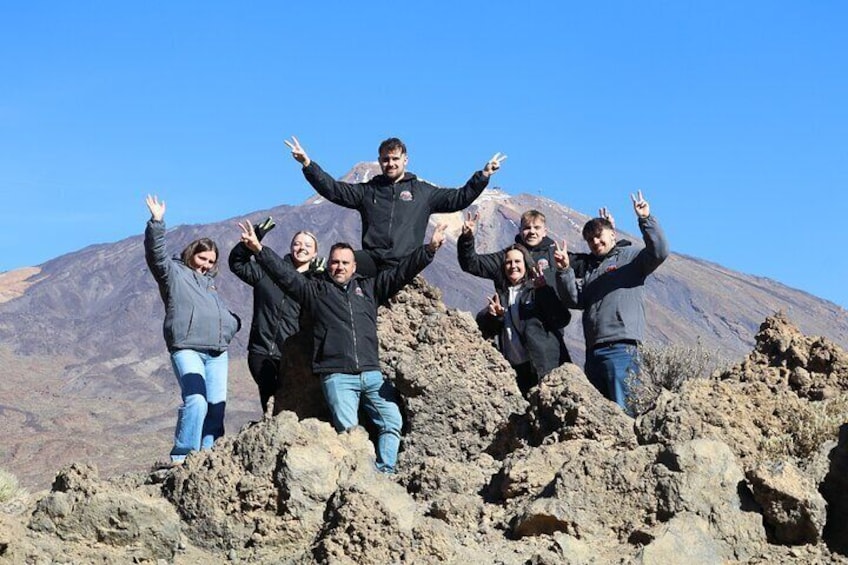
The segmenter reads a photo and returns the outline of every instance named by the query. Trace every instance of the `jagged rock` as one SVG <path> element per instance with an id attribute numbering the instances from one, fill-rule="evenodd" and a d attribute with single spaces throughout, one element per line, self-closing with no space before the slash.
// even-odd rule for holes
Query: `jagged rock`
<path id="1" fill-rule="evenodd" d="M 723 442 L 705 439 L 697 439 L 671 446 L 658 454 L 658 464 L 653 467 L 657 480 L 658 518 L 664 521 L 670 516 L 693 514 L 705 520 L 708 526 L 707 530 L 725 558 L 747 559 L 766 541 L 758 508 L 753 501 L 745 483 L 745 477 L 731 449 Z"/>
<path id="2" fill-rule="evenodd" d="M 635 527 L 652 522 L 657 512 L 657 500 L 654 494 L 655 484 L 650 468 L 656 458 L 657 446 L 649 446 L 621 451 L 601 442 L 586 440 L 573 440 L 563 444 L 559 452 L 562 456 L 560 467 L 550 484 L 532 497 L 523 509 L 519 507 L 512 522 L 512 533 L 519 537 L 549 534 L 558 531 L 577 537 L 608 538 L 626 540 Z"/>
<path id="3" fill-rule="evenodd" d="M 747 473 L 747 478 L 751 486 L 755 500 L 762 507 L 764 520 L 772 539 L 777 543 L 794 545 L 816 543 L 820 540 L 826 517 L 826 506 L 824 498 L 818 492 L 814 484 L 789 462 L 782 462 L 777 464 L 762 464 Z"/>
<path id="4" fill-rule="evenodd" d="M 634 421 L 596 393 L 577 366 L 565 365 L 547 376 L 526 402 L 519 393 L 512 370 L 495 349 L 480 338 L 470 315 L 445 309 L 436 290 L 419 279 L 379 313 L 383 367 L 401 392 L 406 428 L 398 475 L 385 477 L 374 470 L 374 446 L 362 427 L 338 435 L 327 422 L 285 410 L 219 440 L 212 450 L 190 455 L 182 467 L 160 473 L 101 480 L 94 468 L 79 465 L 62 470 L 49 493 L 38 502 L 26 530 L 5 516 L 0 521 L 0 562 L 122 562 L 161 559 L 177 562 L 326 563 L 496 563 L 504 565 L 570 563 L 748 562 L 752 563 L 846 561 L 848 426 L 838 439 L 831 428 L 848 404 L 844 353 L 823 341 L 803 337 L 778 318 L 767 320 L 758 336 L 758 347 L 745 361 L 714 378 L 690 381 L 677 393 L 662 393 L 655 408 Z M 773 531 L 779 523 L 787 530 L 767 540 L 764 520 Z M 818 537 L 792 537 L 793 532 L 812 529 Z M 815 493 L 817 488 L 828 503 L 827 515 Z"/>
<path id="5" fill-rule="evenodd" d="M 721 546 L 709 533 L 709 525 L 706 519 L 691 513 L 685 512 L 675 516 L 669 521 L 658 528 L 652 541 L 643 548 L 635 562 L 646 565 L 665 565 L 671 563 L 696 563 L 700 565 L 717 565 L 728 563 Z"/>
<path id="6" fill-rule="evenodd" d="M 124 492 L 107 483 L 100 481 L 95 467 L 72 465 L 57 474 L 53 492 L 39 501 L 28 525 L 31 530 L 55 535 L 65 541 L 102 544 L 114 548 L 123 548 L 127 556 L 137 560 L 166 559 L 173 558 L 181 542 L 181 525 L 175 509 L 159 497 L 139 490 Z"/>
<path id="7" fill-rule="evenodd" d="M 637 443 L 633 427 L 633 420 L 623 412 L 619 406 L 603 397 L 588 380 L 582 370 L 575 365 L 568 363 L 547 374 L 540 384 L 531 394 L 529 417 L 532 442 L 536 445 L 551 441 L 566 441 L 572 439 L 588 439 L 605 442 L 609 442 L 622 447 L 635 447 Z"/>

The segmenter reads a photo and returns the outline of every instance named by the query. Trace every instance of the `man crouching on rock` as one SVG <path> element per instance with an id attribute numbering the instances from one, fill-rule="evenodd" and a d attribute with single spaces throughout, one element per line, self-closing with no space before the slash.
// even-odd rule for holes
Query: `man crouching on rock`
<path id="1" fill-rule="evenodd" d="M 378 430 L 377 453 L 377 470 L 386 473 L 394 473 L 399 449 L 402 424 L 396 390 L 380 371 L 377 331 L 377 310 L 428 265 L 444 242 L 446 225 L 437 226 L 429 243 L 418 248 L 393 267 L 379 272 L 376 277 L 365 277 L 357 274 L 353 248 L 348 243 L 337 243 L 331 247 L 327 269 L 323 275 L 311 280 L 302 276 L 271 249 L 260 243 L 250 222 L 239 223 L 242 242 L 254 252 L 258 262 L 281 288 L 295 298 L 312 318 L 313 343 L 313 372 L 321 378 L 322 389 L 329 406 L 334 426 L 339 433 L 358 425 L 358 411 L 360 402 Z"/>

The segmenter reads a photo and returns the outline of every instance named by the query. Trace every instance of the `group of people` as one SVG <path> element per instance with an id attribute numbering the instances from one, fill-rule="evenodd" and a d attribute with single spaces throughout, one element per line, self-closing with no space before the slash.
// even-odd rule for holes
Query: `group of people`
<path id="1" fill-rule="evenodd" d="M 309 231 L 296 232 L 284 257 L 261 242 L 274 223 L 271 218 L 255 225 L 248 221 L 239 223 L 240 239 L 228 258 L 231 271 L 253 288 L 253 317 L 248 348 L 248 365 L 265 411 L 278 386 L 279 366 L 293 340 L 310 352 L 311 370 L 319 381 L 336 431 L 343 432 L 357 425 L 360 406 L 377 429 L 376 468 L 385 473 L 395 472 L 403 425 L 396 390 L 380 371 L 376 311 L 427 266 L 444 243 L 446 225 L 437 225 L 428 243 L 423 243 L 431 214 L 463 211 L 481 194 L 506 157 L 498 152 L 459 189 L 439 188 L 407 172 L 407 147 L 397 138 L 386 139 L 377 149 L 382 173 L 361 184 L 337 181 L 313 162 L 295 137 L 285 141 L 307 180 L 326 200 L 358 211 L 362 221 L 361 249 L 342 241 L 332 245 L 326 262 L 318 259 L 318 239 Z M 642 250 L 616 239 L 614 223 L 605 209 L 582 229 L 591 253 L 573 253 L 547 236 L 546 217 L 536 209 L 525 212 L 514 244 L 496 253 L 476 254 L 474 236 L 478 215 L 467 214 L 457 246 L 461 270 L 493 281 L 495 292 L 477 318 L 482 334 L 495 338 L 499 349 L 515 370 L 519 389 L 526 397 L 548 372 L 570 360 L 563 336 L 573 308 L 583 310 L 587 377 L 602 394 L 629 411 L 628 388 L 639 372 L 638 346 L 643 338 L 645 323 L 643 288 L 646 277 L 668 256 L 668 243 L 641 192 L 631 198 L 646 245 Z M 165 202 L 148 195 L 146 202 L 151 215 L 145 233 L 146 258 L 165 305 L 164 336 L 182 395 L 170 464 L 179 466 L 190 452 L 208 448 L 223 434 L 227 383 L 227 346 L 242 324 L 223 304 L 214 284 L 219 250 L 213 241 L 203 238 L 188 245 L 177 258 L 165 252 Z"/>

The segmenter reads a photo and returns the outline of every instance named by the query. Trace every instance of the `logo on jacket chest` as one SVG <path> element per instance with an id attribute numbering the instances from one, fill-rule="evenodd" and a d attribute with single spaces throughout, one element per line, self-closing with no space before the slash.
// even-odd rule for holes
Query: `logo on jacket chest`
<path id="1" fill-rule="evenodd" d="M 354 294 L 359 297 L 363 297 L 364 295 L 363 291 L 362 291 L 361 287 L 357 286 L 354 290 Z"/>
<path id="2" fill-rule="evenodd" d="M 404 190 L 400 192 L 399 197 L 398 195 L 399 200 L 408 202 L 413 201 L 413 195 L 411 191 L 407 190 Z"/>

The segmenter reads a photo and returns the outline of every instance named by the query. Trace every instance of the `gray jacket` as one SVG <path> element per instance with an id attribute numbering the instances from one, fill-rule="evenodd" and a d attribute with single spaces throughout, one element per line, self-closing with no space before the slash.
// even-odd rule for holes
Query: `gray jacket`
<path id="1" fill-rule="evenodd" d="M 166 311 L 163 327 L 164 337 L 168 350 L 172 352 L 181 349 L 190 349 L 221 352 L 226 350 L 231 340 L 240 327 L 240 319 L 226 308 L 217 292 L 212 275 L 201 274 L 184 264 L 180 259 L 169 257 L 166 252 L 164 222 L 149 220 L 146 227 L 144 244 L 146 261 L 157 283 Z"/>
<path id="2" fill-rule="evenodd" d="M 644 285 L 646 279 L 669 255 L 668 243 L 655 217 L 651 216 L 637 220 L 645 242 L 645 248 L 618 245 L 604 257 L 596 257 L 591 254 L 579 254 L 585 262 L 574 279 L 567 277 L 558 282 L 560 294 L 570 307 L 583 309 L 583 327 L 587 350 L 602 344 L 623 341 L 642 342 L 645 332 Z"/>

